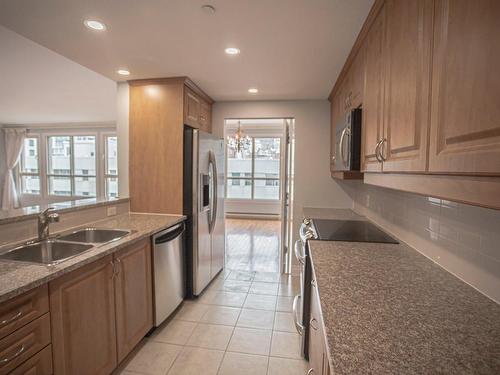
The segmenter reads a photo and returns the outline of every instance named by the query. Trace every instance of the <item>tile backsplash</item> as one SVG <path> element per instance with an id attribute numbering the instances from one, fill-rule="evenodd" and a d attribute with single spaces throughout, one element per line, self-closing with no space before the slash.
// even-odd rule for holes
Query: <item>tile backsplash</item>
<path id="1" fill-rule="evenodd" d="M 452 273 L 500 304 L 500 210 L 489 209 L 377 187 L 357 182 L 345 185 L 345 189 L 353 199 L 353 210 L 358 213 L 367 217 Z"/>

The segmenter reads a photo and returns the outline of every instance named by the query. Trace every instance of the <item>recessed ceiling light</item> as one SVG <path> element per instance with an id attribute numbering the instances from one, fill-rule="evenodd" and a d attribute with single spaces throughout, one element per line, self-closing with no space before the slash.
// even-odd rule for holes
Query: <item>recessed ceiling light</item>
<path id="1" fill-rule="evenodd" d="M 123 69 L 119 69 L 118 71 L 117 69 L 117 73 L 121 75 L 126 76 L 130 75 L 130 72 L 127 70 Z"/>
<path id="2" fill-rule="evenodd" d="M 214 6 L 206 4 L 207 5 L 202 5 L 201 8 L 206 14 L 214 14 L 216 12 L 216 8 Z"/>
<path id="3" fill-rule="evenodd" d="M 240 53 L 240 49 L 234 47 L 230 47 L 225 49 L 225 53 L 229 55 L 236 55 Z"/>
<path id="4" fill-rule="evenodd" d="M 249 93 L 254 94 L 258 93 L 258 89 L 256 88 L 249 88 L 248 91 Z"/>
<path id="5" fill-rule="evenodd" d="M 106 27 L 104 23 L 94 20 L 85 20 L 84 22 L 85 26 L 93 30 L 102 31 L 106 30 Z"/>

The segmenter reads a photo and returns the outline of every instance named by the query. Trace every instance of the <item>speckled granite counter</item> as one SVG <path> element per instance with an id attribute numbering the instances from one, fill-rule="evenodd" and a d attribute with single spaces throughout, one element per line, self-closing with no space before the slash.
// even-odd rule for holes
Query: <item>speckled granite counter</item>
<path id="1" fill-rule="evenodd" d="M 129 213 L 127 214 L 105 219 L 91 224 L 100 228 L 107 228 L 128 229 L 133 231 L 131 234 L 115 242 L 98 246 L 73 258 L 71 258 L 56 265 L 50 266 L 17 262 L 13 262 L 0 260 L 0 303 L 45 283 L 84 265 L 92 262 L 114 252 L 143 238 L 150 236 L 155 233 L 183 221 L 185 217 L 181 215 L 170 215 Z"/>
<path id="2" fill-rule="evenodd" d="M 310 252 L 321 301 L 321 305 L 328 345 L 330 365 L 334 374 L 428 374 L 435 373 L 458 374 L 500 374 L 500 306 L 440 267 L 407 245 L 341 242 L 310 241 Z"/>

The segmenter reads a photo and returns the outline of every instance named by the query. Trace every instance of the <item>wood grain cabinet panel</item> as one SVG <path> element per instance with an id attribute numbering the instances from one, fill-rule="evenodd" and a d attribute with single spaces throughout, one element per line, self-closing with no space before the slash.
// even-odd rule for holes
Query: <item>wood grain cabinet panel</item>
<path id="1" fill-rule="evenodd" d="M 193 91 L 186 87 L 185 86 L 184 101 L 184 124 L 197 128 L 201 127 L 199 122 L 201 113 L 201 100 Z"/>
<path id="2" fill-rule="evenodd" d="M 117 342 L 118 362 L 121 362 L 125 357 L 139 342 L 153 326 L 152 293 L 152 273 L 150 240 L 147 239 L 124 249 L 115 255 L 116 272 L 115 283 Z"/>
<path id="3" fill-rule="evenodd" d="M 60 277 L 49 283 L 54 369 L 54 375 L 99 375 L 110 374 L 117 364 L 115 317 L 115 306 L 112 256 L 110 255 L 102 259 Z"/>
<path id="4" fill-rule="evenodd" d="M 201 100 L 200 107 L 199 126 L 200 130 L 207 132 L 207 133 L 211 133 L 212 129 L 211 118 L 211 111 L 212 113 L 211 107 L 212 109 L 211 104 L 204 100 Z"/>
<path id="5" fill-rule="evenodd" d="M 384 128 L 384 140 L 379 149 L 384 159 L 383 166 L 384 171 L 396 172 L 401 171 L 408 172 L 412 171 L 425 172 L 427 165 L 427 144 L 430 107 L 430 78 L 432 43 L 433 0 L 408 1 L 394 0 L 385 0 L 386 18 L 385 66 L 384 83 L 385 81 L 383 118 Z"/>
<path id="6" fill-rule="evenodd" d="M 49 311 L 48 286 L 44 285 L 31 291 L 30 291 L 3 303 L 0 307 L 0 339 L 4 337 L 38 317 Z"/>
<path id="7" fill-rule="evenodd" d="M 328 358 L 328 353 L 325 333 L 318 291 L 314 283 L 312 283 L 311 290 L 311 294 L 309 334 L 309 367 L 313 370 L 312 374 L 317 375 L 328 375 L 330 372 L 330 368 Z"/>
<path id="8" fill-rule="evenodd" d="M 435 173 L 471 174 L 500 176 L 500 45 L 499 41 L 500 29 L 500 1 L 496 0 L 469 1 L 465 0 L 436 0 L 435 13 L 433 63 L 433 82 L 429 166 L 429 171 Z"/>
<path id="9" fill-rule="evenodd" d="M 42 316 L 0 340 L 0 374 L 3 375 L 8 373 L 24 362 L 49 344 L 51 340 L 51 335 L 50 314 L 47 313 Z"/>
<path id="10" fill-rule="evenodd" d="M 49 345 L 30 358 L 22 364 L 14 369 L 9 375 L 53 375 L 52 358 L 52 349 L 51 345 Z"/>
<path id="11" fill-rule="evenodd" d="M 377 144 L 382 138 L 383 128 L 383 98 L 384 76 L 384 50 L 385 24 L 386 13 L 384 4 L 379 10 L 364 41 L 365 51 L 365 80 L 363 104 L 362 129 L 361 166 L 361 171 L 374 172 L 381 171 L 381 163 L 377 161 L 375 153 Z"/>

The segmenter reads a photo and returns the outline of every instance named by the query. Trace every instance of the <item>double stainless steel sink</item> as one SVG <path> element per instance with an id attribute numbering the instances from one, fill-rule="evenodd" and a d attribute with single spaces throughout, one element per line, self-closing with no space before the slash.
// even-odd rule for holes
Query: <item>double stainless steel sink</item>
<path id="1" fill-rule="evenodd" d="M 32 241 L 22 245 L 6 251 L 0 255 L 0 259 L 6 260 L 36 263 L 50 265 L 54 265 L 91 249 L 98 245 L 121 239 L 131 233 L 131 230 L 111 229 L 99 229 L 90 227 L 77 230 L 68 234 L 57 236 L 57 237 L 41 241 Z"/>

